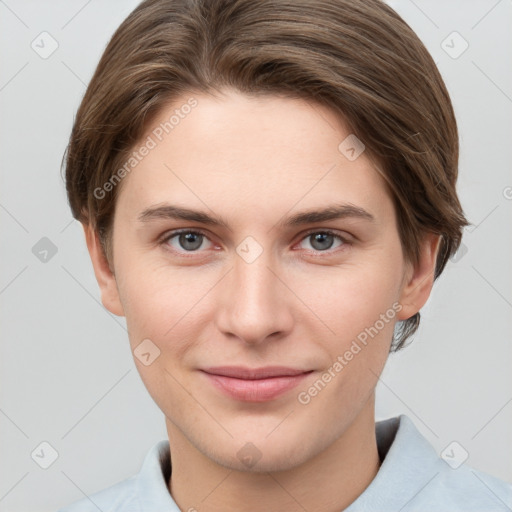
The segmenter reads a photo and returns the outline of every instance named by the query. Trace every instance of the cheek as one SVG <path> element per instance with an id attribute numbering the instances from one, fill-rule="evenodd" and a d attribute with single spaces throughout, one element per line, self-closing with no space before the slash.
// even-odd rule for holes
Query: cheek
<path id="1" fill-rule="evenodd" d="M 398 268 L 386 268 L 380 259 L 379 264 L 344 267 L 329 270 L 329 272 L 313 274 L 301 282 L 297 281 L 296 292 L 325 325 L 329 327 L 331 332 L 338 343 L 344 344 L 350 341 L 379 321 L 378 325 L 385 335 L 392 333 L 392 324 L 396 319 L 396 307 L 392 306 L 398 300 L 399 292 L 400 273 Z M 380 322 L 381 315 L 387 315 L 385 325 Z"/>
<path id="2" fill-rule="evenodd" d="M 152 269 L 146 265 L 139 265 L 133 260 L 123 270 L 130 268 L 130 272 L 118 272 L 124 277 L 118 282 L 119 292 L 123 303 L 131 348 L 137 369 L 146 388 L 159 407 L 165 411 L 171 410 L 178 416 L 184 405 L 189 404 L 187 396 L 180 384 L 181 380 L 178 376 L 183 370 L 182 365 L 186 365 L 187 355 L 195 345 L 197 329 L 201 328 L 197 318 L 205 315 L 199 298 L 205 294 L 203 287 L 209 283 L 199 280 L 173 278 L 178 274 L 166 269 Z M 147 366 L 141 354 L 149 352 L 152 359 Z"/>
<path id="3" fill-rule="evenodd" d="M 134 259 L 119 264 L 119 274 L 118 287 L 126 318 L 132 350 L 144 339 L 150 338 L 158 345 L 160 350 L 172 351 L 175 356 L 186 350 L 194 328 L 198 327 L 198 320 L 205 317 L 204 307 L 207 301 L 203 300 L 214 283 L 214 276 L 191 268 L 184 273 L 183 269 L 174 271 L 167 266 L 153 265 L 147 261 Z"/>
<path id="4" fill-rule="evenodd" d="M 398 302 L 399 274 L 398 270 L 384 272 L 380 265 L 373 267 L 365 265 L 364 268 L 345 269 L 337 274 L 337 278 L 323 284 L 329 284 L 329 293 L 321 293 L 309 296 L 313 301 L 311 307 L 334 333 L 324 337 L 317 344 L 329 357 L 318 379 L 326 383 L 315 381 L 310 388 L 302 389 L 299 401 L 312 416 L 334 418 L 330 425 L 341 425 L 351 414 L 355 414 L 369 398 L 374 389 L 388 356 L 394 328 L 401 307 Z"/>

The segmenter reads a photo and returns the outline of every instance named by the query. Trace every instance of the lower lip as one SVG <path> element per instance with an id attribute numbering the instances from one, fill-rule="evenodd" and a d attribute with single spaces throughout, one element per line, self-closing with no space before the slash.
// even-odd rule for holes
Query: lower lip
<path id="1" fill-rule="evenodd" d="M 284 376 L 260 379 L 248 380 L 216 375 L 203 372 L 211 382 L 215 386 L 229 396 L 237 400 L 253 402 L 263 402 L 271 400 L 283 394 L 297 386 L 311 372 L 290 376 Z"/>

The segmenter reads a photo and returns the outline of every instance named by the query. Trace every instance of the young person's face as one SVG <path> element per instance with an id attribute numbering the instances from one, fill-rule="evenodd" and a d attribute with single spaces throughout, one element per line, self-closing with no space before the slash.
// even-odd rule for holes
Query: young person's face
<path id="1" fill-rule="evenodd" d="M 404 259 L 392 200 L 381 177 L 364 152 L 353 161 L 337 148 L 349 133 L 336 114 L 325 107 L 295 99 L 272 97 L 254 99 L 231 91 L 221 99 L 195 94 L 198 103 L 160 140 L 151 132 L 188 101 L 187 95 L 159 114 L 136 150 L 151 136 L 157 143 L 123 180 L 117 202 L 113 230 L 113 277 L 102 259 L 97 240 L 89 229 L 88 242 L 106 308 L 126 317 L 132 350 L 151 353 L 140 358 L 147 363 L 159 350 L 159 356 L 147 366 L 134 357 L 146 388 L 166 416 L 170 434 L 183 436 L 197 451 L 224 466 L 245 470 L 251 469 L 249 459 L 262 457 L 252 468 L 253 472 L 291 468 L 326 450 L 362 417 L 373 419 L 373 390 L 387 357 L 395 322 L 415 314 L 427 299 L 431 284 L 436 245 L 434 238 L 426 239 L 419 265 L 410 265 Z M 278 377 L 259 381 L 215 377 L 205 372 L 222 373 L 214 367 L 257 369 L 279 366 L 305 373 L 295 377 Z M 345 216 L 299 224 L 287 223 L 300 213 L 330 208 L 345 208 Z M 225 225 L 173 218 L 171 207 L 190 210 L 223 221 Z M 191 233 L 180 237 L 175 230 Z"/>

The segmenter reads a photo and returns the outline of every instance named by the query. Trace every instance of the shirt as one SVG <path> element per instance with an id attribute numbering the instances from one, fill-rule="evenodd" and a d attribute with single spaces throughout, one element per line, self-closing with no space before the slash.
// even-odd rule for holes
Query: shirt
<path id="1" fill-rule="evenodd" d="M 461 463 L 467 454 L 460 444 L 452 443 L 444 450 L 442 459 L 405 414 L 376 423 L 376 435 L 379 455 L 382 462 L 377 475 L 363 492 L 344 512 L 497 512 L 512 511 L 512 485 Z M 148 453 L 138 474 L 80 500 L 60 510 L 60 512 L 125 512 L 181 512 L 167 488 L 171 470 L 169 441 L 163 440 L 154 445 Z"/>

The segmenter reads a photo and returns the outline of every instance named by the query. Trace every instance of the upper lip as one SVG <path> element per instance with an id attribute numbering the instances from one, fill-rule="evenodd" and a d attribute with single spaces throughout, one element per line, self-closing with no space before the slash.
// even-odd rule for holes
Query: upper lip
<path id="1" fill-rule="evenodd" d="M 270 366 L 258 368 L 250 368 L 238 366 L 224 366 L 220 367 L 212 367 L 201 369 L 206 373 L 240 379 L 251 380 L 287 376 L 293 376 L 313 371 L 280 366 Z"/>

